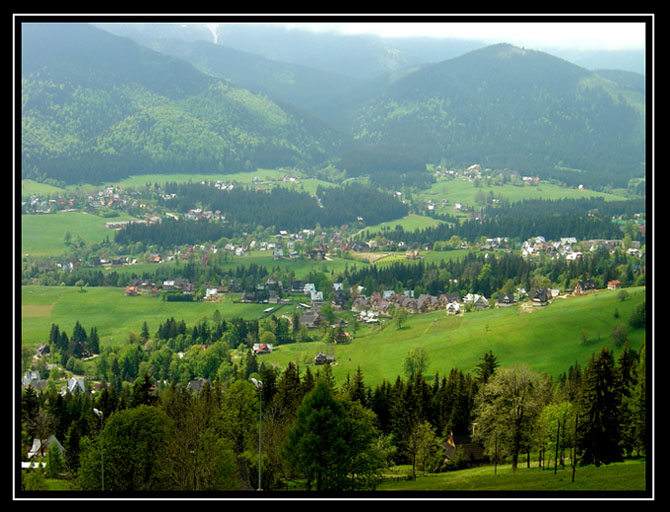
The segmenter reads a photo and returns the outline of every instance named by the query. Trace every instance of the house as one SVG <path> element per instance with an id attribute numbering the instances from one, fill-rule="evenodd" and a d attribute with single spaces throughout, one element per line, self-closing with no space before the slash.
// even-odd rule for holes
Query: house
<path id="1" fill-rule="evenodd" d="M 446 306 L 446 311 L 448 315 L 457 314 L 460 312 L 460 304 L 457 302 L 448 302 Z"/>
<path id="2" fill-rule="evenodd" d="M 611 290 L 617 289 L 621 288 L 621 282 L 618 280 L 612 280 L 607 283 L 607 288 Z"/>
<path id="3" fill-rule="evenodd" d="M 479 294 L 475 294 L 469 293 L 464 297 L 463 302 L 466 304 L 470 305 L 475 309 L 485 309 L 489 307 L 489 303 L 485 296 Z"/>
<path id="4" fill-rule="evenodd" d="M 37 456 L 43 456 L 47 455 L 49 449 L 54 448 L 58 450 L 62 455 L 64 451 L 64 448 L 54 435 L 51 435 L 48 439 L 44 440 L 36 439 L 38 438 L 33 439 L 32 445 L 27 455 L 28 459 Z"/>
<path id="5" fill-rule="evenodd" d="M 37 359 L 41 359 L 42 357 L 46 357 L 50 356 L 50 350 L 49 345 L 45 343 L 42 343 L 37 347 L 35 356 Z"/>
<path id="6" fill-rule="evenodd" d="M 516 301 L 513 295 L 508 294 L 504 293 L 500 293 L 497 298 L 497 301 L 498 307 L 506 307 L 513 306 L 516 302 Z"/>
<path id="7" fill-rule="evenodd" d="M 572 294 L 579 295 L 587 293 L 596 290 L 596 286 L 594 281 L 588 279 L 586 280 L 582 280 L 577 282 L 573 288 Z"/>
<path id="8" fill-rule="evenodd" d="M 125 295 L 128 296 L 138 296 L 139 294 L 139 290 L 137 286 L 126 286 L 125 289 Z"/>
<path id="9" fill-rule="evenodd" d="M 207 288 L 206 291 L 204 299 L 206 301 L 219 301 L 220 299 L 218 293 L 218 289 L 216 288 Z"/>
<path id="10" fill-rule="evenodd" d="M 354 300 L 351 307 L 352 311 L 359 312 L 368 309 L 369 303 L 368 298 L 364 295 L 358 295 Z"/>
<path id="11" fill-rule="evenodd" d="M 39 371 L 26 371 L 22 380 L 23 387 L 31 387 L 38 391 L 46 387 L 47 381 L 46 379 L 41 379 Z"/>
<path id="12" fill-rule="evenodd" d="M 198 379 L 189 381 L 187 385 L 187 390 L 194 392 L 198 392 L 202 390 L 204 388 L 205 384 L 209 384 L 210 383 L 209 379 L 201 378 Z"/>
<path id="13" fill-rule="evenodd" d="M 85 392 L 84 378 L 71 377 L 67 382 L 67 386 L 61 390 L 61 394 L 71 393 L 72 394 L 81 393 Z"/>
<path id="14" fill-rule="evenodd" d="M 461 436 L 454 436 L 451 431 L 449 436 L 443 444 L 445 459 L 445 463 L 455 462 L 457 454 L 461 453 L 467 464 L 475 464 L 487 462 L 488 460 L 482 445 L 473 441 L 470 436 L 465 435 Z"/>
<path id="15" fill-rule="evenodd" d="M 264 354 L 271 353 L 273 349 L 273 345 L 271 344 L 254 344 L 253 346 L 253 350 L 255 354 Z"/>
<path id="16" fill-rule="evenodd" d="M 441 296 L 441 300 L 446 303 L 456 302 L 457 303 L 461 303 L 461 298 L 458 292 L 447 292 Z"/>
<path id="17" fill-rule="evenodd" d="M 320 365 L 328 363 L 329 364 L 334 363 L 336 360 L 334 355 L 330 354 L 324 354 L 320 352 L 315 356 L 314 360 L 314 364 L 316 365 Z"/>
<path id="18" fill-rule="evenodd" d="M 529 297 L 533 306 L 546 306 L 552 298 L 552 293 L 550 289 L 547 288 L 543 289 L 537 289 L 533 290 L 529 293 Z"/>
<path id="19" fill-rule="evenodd" d="M 303 325 L 309 329 L 317 328 L 323 319 L 319 312 L 313 311 L 309 311 L 300 317 L 299 320 L 300 325 Z"/>
<path id="20" fill-rule="evenodd" d="M 340 289 L 334 292 L 332 300 L 332 305 L 336 307 L 343 308 L 346 303 L 348 299 L 348 296 L 346 292 Z"/>

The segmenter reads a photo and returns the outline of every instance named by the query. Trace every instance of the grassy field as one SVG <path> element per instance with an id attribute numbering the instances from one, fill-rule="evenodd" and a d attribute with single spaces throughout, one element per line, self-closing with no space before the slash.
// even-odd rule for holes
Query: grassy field
<path id="1" fill-rule="evenodd" d="M 106 218 L 80 212 L 60 212 L 55 214 L 43 215 L 21 215 L 21 254 L 33 256 L 57 256 L 66 251 L 65 234 L 69 232 L 73 243 L 79 236 L 87 243 L 96 243 L 102 241 L 107 237 L 112 241 L 114 237 L 114 231 L 104 228 L 105 222 L 117 222 L 133 219 L 122 212 L 118 217 Z"/>
<path id="2" fill-rule="evenodd" d="M 157 297 L 142 296 L 126 297 L 122 288 L 101 287 L 87 288 L 82 291 L 75 287 L 51 287 L 28 286 L 22 287 L 21 320 L 21 335 L 23 345 L 35 345 L 47 340 L 53 322 L 70 335 L 77 320 L 88 332 L 92 326 L 97 328 L 102 344 L 119 344 L 125 342 L 130 331 L 139 334 L 145 320 L 151 333 L 155 333 L 159 325 L 169 318 L 174 317 L 176 321 L 184 320 L 188 326 L 203 318 L 211 319 L 216 309 L 226 318 L 239 317 L 250 319 L 259 317 L 268 306 L 260 304 L 249 304 L 233 303 L 231 297 L 222 302 L 212 303 L 201 303 L 167 302 Z"/>
<path id="3" fill-rule="evenodd" d="M 624 302 L 619 301 L 615 291 L 602 291 L 595 295 L 558 299 L 550 306 L 530 313 L 520 313 L 518 308 L 500 308 L 448 317 L 443 311 L 409 316 L 405 326 L 398 330 L 390 320 L 384 328 L 363 326 L 349 345 L 325 345 L 319 342 L 276 346 L 273 353 L 260 356 L 260 360 L 283 368 L 291 361 L 309 365 L 318 351 L 335 355 L 337 361 L 332 372 L 339 383 L 349 374 L 353 375 L 360 365 L 367 386 L 374 386 L 384 380 L 392 381 L 403 372 L 403 362 L 409 351 L 421 346 L 427 351 L 429 362 L 425 374 L 429 380 L 437 373 L 443 377 L 453 368 L 471 372 L 486 352 L 492 350 L 502 367 L 525 363 L 538 372 L 556 376 L 566 371 L 577 362 L 584 369 L 591 355 L 604 345 L 612 347 L 611 333 L 615 324 L 625 324 L 635 306 L 645 299 L 644 289 L 628 289 L 632 297 Z M 645 330 L 629 330 L 629 342 L 636 351 L 645 342 Z M 614 317 L 614 309 L 619 311 L 619 320 Z"/>
<path id="4" fill-rule="evenodd" d="M 530 469 L 523 462 L 514 473 L 510 465 L 488 466 L 437 474 L 425 474 L 419 473 L 415 481 L 408 480 L 388 481 L 378 486 L 377 491 L 390 491 L 428 493 L 429 498 L 450 498 L 473 497 L 486 499 L 490 497 L 520 497 L 541 498 L 546 496 L 571 498 L 584 493 L 596 492 L 598 496 L 616 497 L 617 495 L 642 497 L 647 491 L 647 466 L 644 459 L 637 459 L 598 467 L 590 466 L 576 468 L 574 483 L 572 479 L 572 471 L 570 467 L 563 468 L 559 467 L 555 475 L 552 467 L 548 469 L 537 468 L 537 462 L 532 460 Z"/>
<path id="5" fill-rule="evenodd" d="M 535 370 L 556 377 L 577 362 L 584 369 L 591 355 L 604 345 L 612 347 L 611 332 L 616 324 L 626 324 L 634 307 L 645 299 L 644 288 L 629 289 L 630 298 L 621 303 L 615 291 L 602 291 L 595 295 L 558 299 L 548 307 L 523 314 L 518 308 L 501 308 L 448 317 L 443 311 L 409 316 L 404 326 L 400 330 L 390 321 L 383 326 L 361 325 L 351 344 L 335 345 L 316 342 L 280 345 L 270 354 L 258 356 L 260 361 L 283 368 L 290 362 L 297 362 L 302 369 L 311 364 L 317 351 L 335 355 L 337 361 L 333 368 L 334 377 L 340 382 L 361 367 L 367 385 L 373 387 L 385 380 L 393 381 L 402 372 L 404 359 L 412 348 L 423 347 L 428 355 L 427 379 L 431 379 L 437 373 L 444 377 L 453 367 L 469 373 L 490 349 L 504 367 L 524 362 Z M 259 318 L 268 305 L 234 303 L 230 296 L 220 303 L 189 303 L 167 302 L 155 297 L 126 297 L 120 288 L 87 288 L 83 292 L 74 287 L 49 287 L 27 286 L 22 288 L 21 319 L 21 338 L 24 345 L 33 346 L 46 340 L 53 322 L 69 334 L 77 320 L 88 330 L 96 326 L 103 345 L 125 342 L 129 332 L 139 333 L 145 320 L 152 334 L 167 318 L 183 319 L 189 326 L 204 318 L 212 319 L 216 309 L 225 317 Z M 637 351 L 645 341 L 645 329 L 629 330 L 629 343 Z M 296 306 L 285 306 L 277 313 L 290 315 Z M 615 308 L 619 313 L 619 318 L 614 317 Z"/>
<path id="6" fill-rule="evenodd" d="M 627 198 L 618 195 L 564 187 L 548 183 L 531 186 L 519 186 L 510 184 L 495 186 L 485 186 L 475 187 L 474 183 L 464 179 L 442 179 L 437 180 L 431 187 L 417 194 L 417 198 L 424 200 L 431 200 L 438 204 L 444 199 L 449 200 L 448 212 L 452 213 L 453 206 L 458 203 L 469 206 L 477 206 L 476 197 L 478 193 L 482 192 L 487 195 L 492 192 L 496 196 L 501 196 L 508 199 L 512 203 L 523 200 L 530 199 L 556 200 L 565 198 L 572 199 L 595 197 L 603 197 L 607 200 L 623 200 Z"/>

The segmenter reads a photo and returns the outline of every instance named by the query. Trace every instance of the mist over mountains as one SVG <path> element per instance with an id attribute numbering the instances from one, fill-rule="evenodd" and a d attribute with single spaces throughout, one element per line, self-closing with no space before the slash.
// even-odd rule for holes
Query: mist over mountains
<path id="1" fill-rule="evenodd" d="M 263 167 L 296 166 L 310 171 L 331 164 L 350 174 L 383 175 L 387 170 L 399 176 L 422 172 L 429 163 L 460 166 L 474 163 L 550 177 L 572 184 L 625 186 L 630 178 L 644 176 L 645 77 L 626 70 L 593 71 L 549 54 L 504 44 L 487 46 L 463 41 L 412 39 L 391 42 L 377 38 L 268 29 L 261 36 L 258 27 L 240 25 L 220 27 L 217 33 L 202 25 L 143 24 L 139 25 L 23 24 L 21 32 L 21 70 L 22 176 L 67 183 L 108 181 L 143 172 L 232 172 Z M 399 161 L 407 168 L 397 170 Z"/>

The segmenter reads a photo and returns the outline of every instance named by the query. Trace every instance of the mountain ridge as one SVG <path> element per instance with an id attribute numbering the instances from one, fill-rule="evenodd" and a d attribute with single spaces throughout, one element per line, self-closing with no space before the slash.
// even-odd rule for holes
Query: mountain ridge
<path id="1" fill-rule="evenodd" d="M 308 80 L 275 96 L 281 72 L 290 83 L 290 68 L 297 74 L 311 70 L 248 55 L 249 73 L 245 74 L 243 54 L 198 41 L 184 45 L 163 40 L 162 47 L 173 45 L 168 55 L 94 27 L 68 26 L 68 33 L 55 40 L 54 27 L 47 24 L 46 33 L 53 43 L 40 46 L 24 36 L 37 26 L 24 29 L 22 68 L 23 175 L 39 178 L 45 176 L 68 182 L 84 179 L 85 167 L 95 165 L 97 181 L 124 172 L 158 171 L 219 172 L 223 169 L 252 170 L 257 166 L 303 166 L 307 169 L 342 162 L 341 157 L 361 149 L 380 158 L 372 167 L 393 168 L 392 155 L 383 156 L 387 146 L 410 161 L 462 165 L 474 162 L 497 168 L 510 168 L 558 179 L 577 179 L 592 184 L 622 184 L 644 172 L 644 97 L 631 75 L 603 72 L 604 77 L 552 55 L 507 44 L 492 45 L 434 64 L 426 64 L 380 80 L 366 91 L 367 84 L 351 83 L 352 87 L 328 90 L 322 84 L 335 75 L 320 74 L 312 87 L 322 88 L 310 104 L 295 106 L 287 95 L 309 90 Z M 193 53 L 194 44 L 213 53 Z M 272 84 L 257 94 L 263 82 Z M 346 96 L 353 89 L 358 97 Z M 184 52 L 192 52 L 188 63 Z M 579 170 L 565 174 L 564 168 Z M 200 58 L 200 70 L 193 62 Z"/>

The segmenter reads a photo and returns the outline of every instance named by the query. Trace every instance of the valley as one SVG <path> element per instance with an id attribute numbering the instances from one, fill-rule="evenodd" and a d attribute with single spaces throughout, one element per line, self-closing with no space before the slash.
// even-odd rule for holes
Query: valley
<path id="1" fill-rule="evenodd" d="M 647 353 L 654 349 L 647 300 L 654 297 L 648 226 L 653 180 L 646 128 L 652 113 L 646 76 L 628 71 L 585 68 L 552 54 L 502 42 L 493 44 L 422 41 L 359 38 L 227 25 L 17 22 L 20 70 L 16 175 L 15 274 L 17 412 L 22 433 L 17 461 L 41 460 L 41 469 L 22 470 L 19 494 L 67 486 L 74 492 L 120 491 L 143 497 L 145 491 L 237 492 L 255 488 L 277 496 L 404 489 L 390 474 L 432 475 L 508 463 L 513 474 L 531 452 L 539 468 L 560 451 L 562 468 L 593 467 L 653 456 L 647 438 Z M 449 485 L 441 478 L 416 485 Z M 58 440 L 44 454 L 46 438 Z"/>

